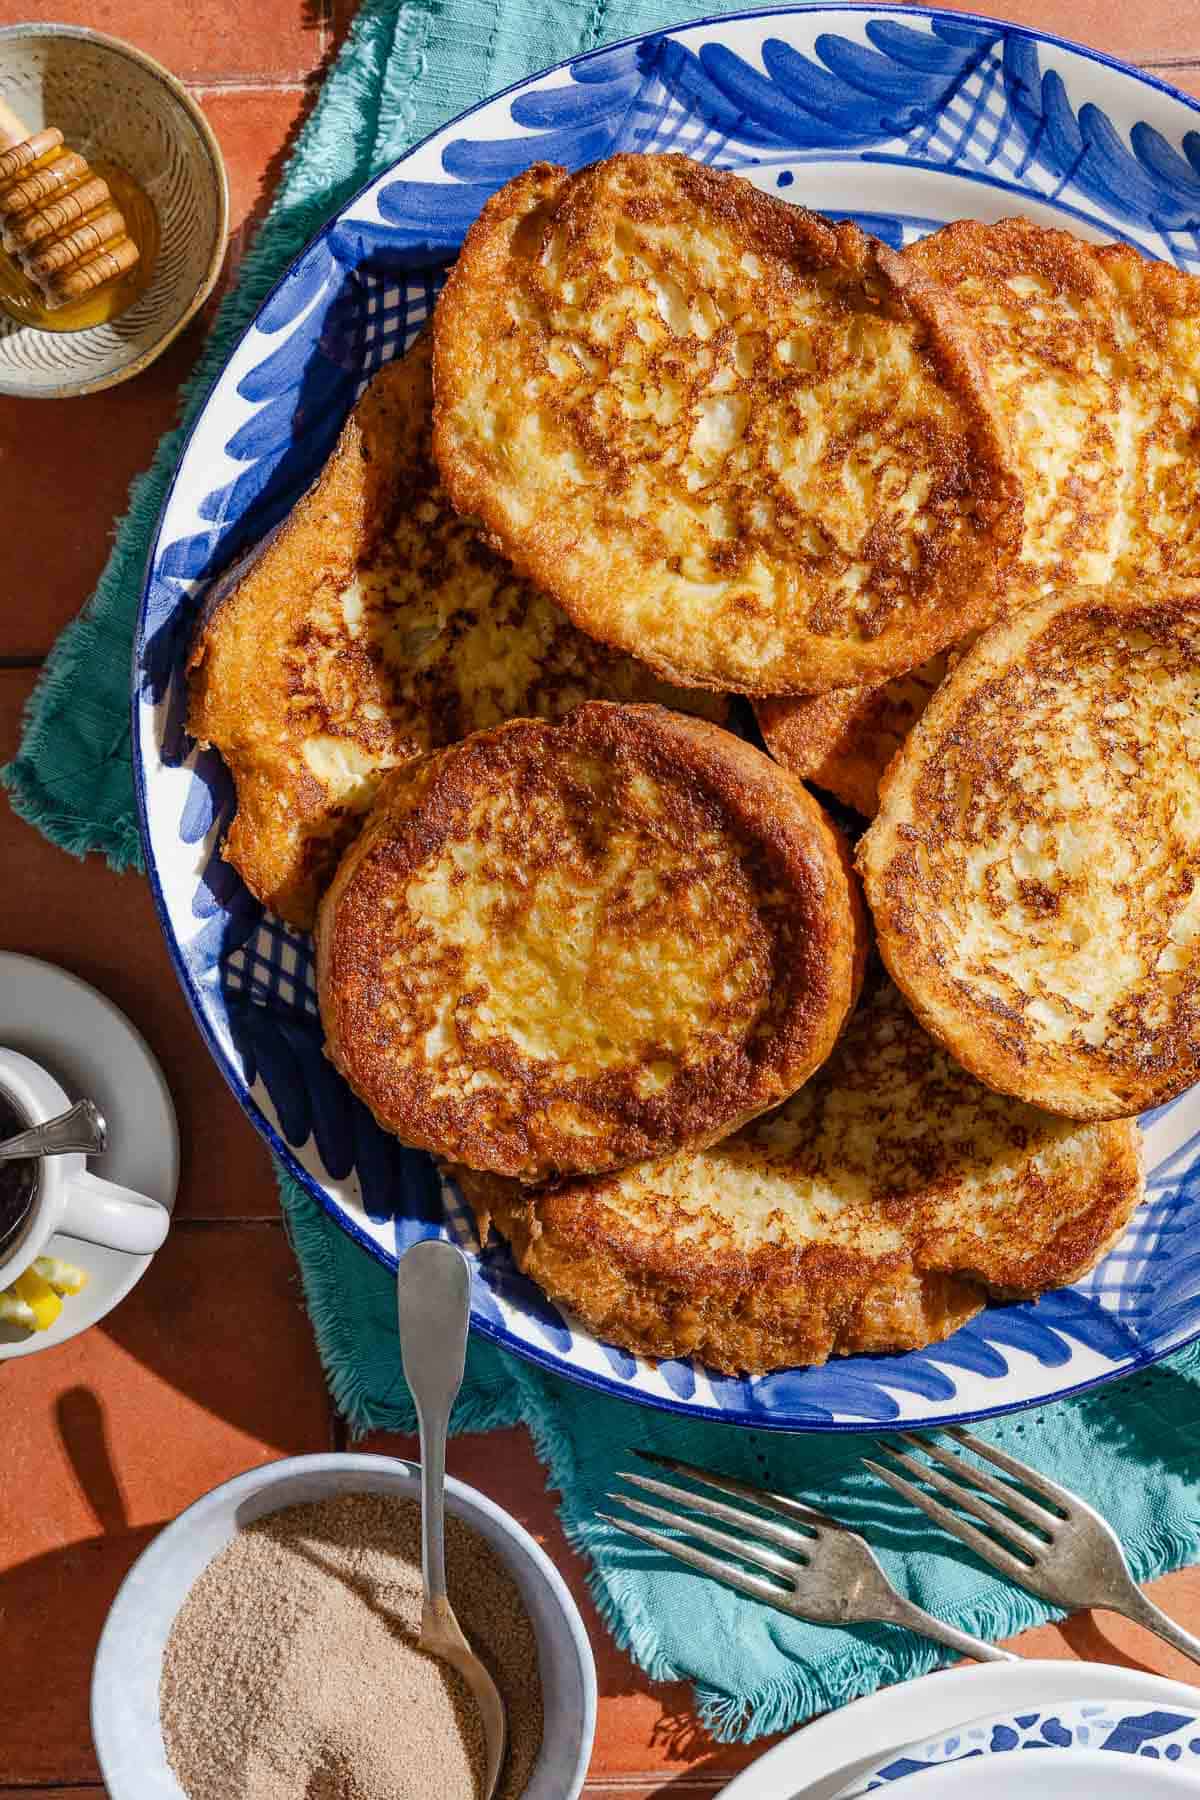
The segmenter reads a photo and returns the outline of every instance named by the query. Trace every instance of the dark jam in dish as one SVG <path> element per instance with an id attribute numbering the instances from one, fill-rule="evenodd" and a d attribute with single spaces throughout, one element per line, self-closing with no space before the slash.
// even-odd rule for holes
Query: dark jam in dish
<path id="1" fill-rule="evenodd" d="M 0 1256 L 4 1253 L 20 1231 L 30 1210 L 37 1187 L 38 1164 L 34 1158 L 0 1162 Z M 29 1121 L 19 1113 L 7 1095 L 0 1089 L 0 1143 L 27 1128 Z"/>

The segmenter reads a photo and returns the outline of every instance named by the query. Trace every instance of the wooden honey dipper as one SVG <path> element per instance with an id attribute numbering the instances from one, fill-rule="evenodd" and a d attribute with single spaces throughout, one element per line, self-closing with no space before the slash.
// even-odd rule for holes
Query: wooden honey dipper
<path id="1" fill-rule="evenodd" d="M 85 158 L 65 146 L 62 132 L 53 126 L 33 133 L 0 95 L 0 242 L 42 297 L 48 311 L 75 302 L 124 277 L 139 262 L 140 252 L 105 180 L 93 172 Z"/>

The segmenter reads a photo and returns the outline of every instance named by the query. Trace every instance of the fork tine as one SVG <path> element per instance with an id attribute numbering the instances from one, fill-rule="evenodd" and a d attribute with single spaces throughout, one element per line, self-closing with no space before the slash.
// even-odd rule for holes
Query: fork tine
<path id="1" fill-rule="evenodd" d="M 1004 1504 L 1021 1517 L 1044 1530 L 1062 1523 L 1059 1515 L 1017 1490 L 933 1441 L 910 1432 L 897 1434 L 916 1449 L 922 1450 L 935 1460 Z"/>
<path id="2" fill-rule="evenodd" d="M 776 1606 L 783 1595 L 783 1590 L 765 1579 L 735 1568 L 684 1543 L 635 1523 L 617 1518 L 599 1509 L 595 1515 L 664 1554 L 748 1596 Z"/>
<path id="3" fill-rule="evenodd" d="M 777 1491 L 756 1488 L 730 1477 L 717 1474 L 701 1467 L 655 1453 L 640 1450 L 636 1453 L 643 1460 L 677 1474 L 684 1475 L 719 1491 L 748 1500 L 762 1507 L 779 1511 L 803 1524 L 815 1535 L 822 1529 L 844 1530 L 838 1521 L 805 1504 Z"/>
<path id="4" fill-rule="evenodd" d="M 942 1474 L 935 1468 L 888 1445 L 884 1452 L 919 1479 L 966 1510 L 997 1534 L 1005 1538 L 1034 1558 L 1047 1548 L 1046 1539 L 1036 1537 L 1002 1513 L 971 1488 Z"/>
<path id="5" fill-rule="evenodd" d="M 975 1551 L 980 1557 L 1026 1587 L 1034 1587 L 1034 1572 L 1026 1562 L 1005 1549 L 978 1529 L 926 1494 L 915 1485 L 884 1466 L 864 1457 L 863 1465 L 905 1499 L 918 1507 L 943 1528 Z"/>
<path id="6" fill-rule="evenodd" d="M 787 1526 L 749 1513 L 703 1494 L 699 1494 L 629 1471 L 618 1471 L 619 1477 L 682 1508 L 693 1510 L 737 1527 L 801 1555 L 813 1549 L 813 1539 Z"/>
<path id="7" fill-rule="evenodd" d="M 736 1537 L 730 1533 L 648 1503 L 634 1497 L 621 1494 L 608 1497 L 641 1516 L 672 1527 L 713 1548 L 723 1550 L 743 1561 L 748 1561 L 792 1583 L 802 1570 L 802 1566 L 763 1545 Z"/>
<path id="8" fill-rule="evenodd" d="M 988 1444 L 961 1428 L 951 1427 L 948 1433 L 965 1447 L 1023 1483 L 1027 1487 L 1049 1499 L 1064 1515 L 1069 1515 L 1072 1509 L 1084 1503 L 1040 1472 Z"/>

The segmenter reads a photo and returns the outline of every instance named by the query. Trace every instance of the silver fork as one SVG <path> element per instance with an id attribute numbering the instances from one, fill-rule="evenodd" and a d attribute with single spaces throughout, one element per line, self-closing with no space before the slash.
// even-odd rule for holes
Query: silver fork
<path id="1" fill-rule="evenodd" d="M 763 1509 L 767 1517 L 650 1477 L 622 1470 L 618 1477 L 670 1504 L 721 1522 L 713 1525 L 622 1493 L 608 1498 L 641 1516 L 676 1529 L 726 1555 L 720 1558 L 636 1523 L 600 1511 L 598 1516 L 652 1547 L 738 1591 L 794 1617 L 825 1624 L 883 1622 L 901 1625 L 963 1655 L 986 1661 L 1017 1661 L 1010 1653 L 948 1625 L 909 1601 L 894 1588 L 866 1541 L 831 1518 L 783 1494 L 756 1489 L 733 1479 L 662 1456 L 639 1452 L 645 1461 Z M 743 1569 L 742 1562 L 767 1571 L 772 1580 Z M 720 1524 L 734 1526 L 742 1536 L 720 1529 Z"/>
<path id="2" fill-rule="evenodd" d="M 982 1522 L 985 1533 L 886 1465 L 864 1457 L 864 1465 L 991 1565 L 1023 1587 L 1070 1611 L 1100 1606 L 1138 1622 L 1187 1655 L 1200 1662 L 1200 1640 L 1178 1626 L 1140 1590 L 1130 1573 L 1120 1541 L 1108 1522 L 1085 1501 L 1014 1458 L 956 1427 L 948 1432 L 961 1445 L 1031 1490 L 1028 1494 L 974 1466 L 937 1443 L 910 1433 L 899 1434 L 907 1444 L 925 1451 L 942 1469 L 933 1468 L 890 1444 L 879 1448 L 912 1474 Z"/>

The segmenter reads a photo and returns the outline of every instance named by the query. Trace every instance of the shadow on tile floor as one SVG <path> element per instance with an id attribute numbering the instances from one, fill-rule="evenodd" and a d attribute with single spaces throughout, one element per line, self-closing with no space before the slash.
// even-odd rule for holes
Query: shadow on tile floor
<path id="1" fill-rule="evenodd" d="M 4 1679 L 0 1684 L 0 1743 L 5 1779 L 27 1784 L 90 1779 L 94 1774 L 88 1711 L 91 1664 L 107 1612 L 129 1568 L 166 1521 L 131 1527 L 108 1452 L 102 1406 L 92 1391 L 78 1387 L 63 1394 L 56 1410 L 60 1435 L 79 1487 L 95 1517 L 99 1532 L 29 1559 L 0 1573 L 0 1617 L 5 1623 L 5 1636 L 19 1645 L 19 1654 L 4 1662 Z"/>
<path id="2" fill-rule="evenodd" d="M 653 1728 L 650 1739 L 656 1754 L 676 1763 L 687 1762 L 687 1777 L 693 1779 L 703 1771 L 709 1758 L 715 1758 L 714 1741 L 708 1731 L 702 1726 L 691 1707 L 689 1690 L 687 1707 L 674 1712 L 665 1712 Z M 648 1691 L 655 1692 L 655 1684 L 649 1682 Z"/>
<path id="3" fill-rule="evenodd" d="M 666 1710 L 651 1730 L 650 1743 L 654 1761 L 665 1760 L 686 1766 L 663 1775 L 659 1785 L 647 1784 L 646 1800 L 692 1800 L 692 1796 L 719 1790 L 732 1781 L 744 1766 L 772 1748 L 786 1733 L 765 1734 L 750 1746 L 719 1746 L 696 1716 L 692 1691 L 687 1687 L 675 1710 Z M 647 1681 L 646 1691 L 662 1695 L 661 1687 Z"/>
<path id="4" fill-rule="evenodd" d="M 106 1614 L 129 1568 L 167 1519 L 132 1526 L 108 1443 L 108 1417 L 100 1398 L 88 1387 L 67 1388 L 55 1405 L 55 1424 L 76 1485 L 96 1523 L 96 1532 L 29 1559 L 0 1575 L 0 1618 L 19 1629 L 22 1654 L 0 1685 L 0 1743 L 5 1779 L 31 1785 L 94 1779 L 87 1712 L 91 1665 Z M 657 1800 L 701 1800 L 725 1786 L 742 1761 L 714 1745 L 681 1698 L 652 1728 L 650 1762 L 664 1757 L 689 1763 L 645 1790 Z M 649 1686 L 634 1671 L 621 1688 L 633 1692 Z M 773 1740 L 764 1739 L 755 1752 L 765 1751 Z M 46 1669 L 56 1672 L 53 1683 L 44 1679 Z"/>
<path id="5" fill-rule="evenodd" d="M 236 235 L 239 260 L 252 243 L 271 205 L 284 170 L 294 150 L 298 137 L 310 115 L 319 93 L 322 71 L 307 82 L 304 103 L 278 148 L 265 164 L 260 178 L 257 196 Z"/>
<path id="6" fill-rule="evenodd" d="M 44 1435 L 63 1389 L 82 1382 L 98 1395 L 118 1477 L 135 1500 L 135 1518 L 162 1507 L 177 1510 L 230 1474 L 275 1458 L 331 1448 L 330 1402 L 300 1291 L 299 1274 L 281 1229 L 269 1221 L 202 1224 L 184 1222 L 173 1230 L 135 1290 L 86 1338 L 44 1357 L 4 1364 L 0 1376 L 1 1405 L 19 1402 L 30 1410 L 31 1445 Z M 69 1416 L 64 1424 L 84 1492 L 97 1481 L 98 1459 L 79 1446 L 75 1422 Z"/>
<path id="7" fill-rule="evenodd" d="M 224 260 L 214 293 L 204 311 L 205 333 L 213 321 L 218 305 L 238 280 L 241 262 L 253 243 L 275 197 L 279 182 L 318 97 L 322 81 L 332 57 L 328 54 L 321 68 L 305 79 L 302 103 L 274 149 L 258 169 L 253 201 L 239 222 L 235 223 L 227 242 Z M 241 146 L 237 126 L 248 103 L 271 98 L 271 94 L 256 96 L 238 90 L 201 89 L 201 103 L 231 164 L 231 187 L 237 195 L 233 171 Z M 310 14 L 320 13 L 322 0 L 305 0 L 301 11 L 307 26 Z"/>
<path id="8" fill-rule="evenodd" d="M 696 1763 L 689 1770 L 665 1776 L 656 1785 L 652 1778 L 644 1790 L 638 1789 L 638 1800 L 710 1800 L 714 1800 L 735 1778 L 736 1772 L 731 1772 L 728 1767 L 714 1761 L 711 1765 L 705 1762 Z M 601 1782 L 601 1793 L 609 1800 Z"/>
<path id="9" fill-rule="evenodd" d="M 132 1564 L 165 1524 L 165 1520 L 115 1534 L 81 1539 L 0 1572 L 0 1614 L 6 1622 L 6 1635 L 16 1635 L 21 1648 L 10 1664 L 6 1657 L 4 1682 L 0 1685 L 0 1738 L 4 1774 L 0 1779 L 33 1786 L 95 1778 L 95 1765 L 90 1747 L 89 1696 L 92 1663 L 104 1621 L 117 1591 Z"/>

